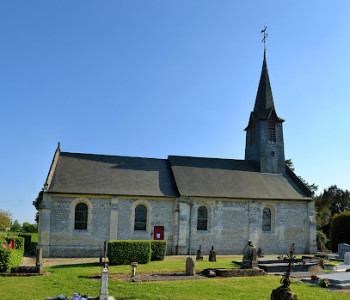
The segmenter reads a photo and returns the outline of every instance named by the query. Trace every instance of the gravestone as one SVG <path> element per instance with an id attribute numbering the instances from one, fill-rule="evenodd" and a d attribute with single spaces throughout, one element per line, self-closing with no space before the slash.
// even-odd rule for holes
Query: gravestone
<path id="1" fill-rule="evenodd" d="M 215 252 L 214 247 L 213 245 L 211 251 L 210 249 L 209 257 L 209 261 L 214 262 L 216 262 L 216 250 Z"/>
<path id="2" fill-rule="evenodd" d="M 346 252 L 350 252 L 350 245 L 345 243 L 340 243 L 342 244 L 338 244 L 338 255 L 340 258 L 344 258 L 344 253 Z"/>
<path id="3" fill-rule="evenodd" d="M 318 234 L 317 236 L 317 251 L 323 251 L 322 243 L 321 238 Z"/>
<path id="4" fill-rule="evenodd" d="M 203 250 L 201 249 L 201 245 L 200 245 L 198 250 L 197 253 L 196 260 L 203 260 L 203 255 L 204 257 Z"/>
<path id="5" fill-rule="evenodd" d="M 195 262 L 193 258 L 189 257 L 188 257 L 186 261 L 186 275 L 193 276 L 195 275 Z"/>
<path id="6" fill-rule="evenodd" d="M 344 265 L 350 265 L 350 252 L 345 252 L 344 257 Z"/>
<path id="7" fill-rule="evenodd" d="M 253 244 L 252 241 L 248 241 L 248 242 L 243 251 L 243 258 L 241 266 L 241 269 L 247 269 L 258 268 L 257 256 L 256 249 Z"/>
<path id="8" fill-rule="evenodd" d="M 38 271 L 38 273 L 42 273 L 43 271 L 42 254 L 42 248 L 38 247 L 36 250 L 36 267 Z"/>
<path id="9" fill-rule="evenodd" d="M 264 256 L 263 250 L 259 247 L 257 251 L 257 254 L 258 258 L 263 258 Z"/>
<path id="10" fill-rule="evenodd" d="M 282 287 L 278 287 L 277 289 L 273 290 L 272 294 L 271 295 L 271 300 L 297 300 L 298 298 L 297 294 L 294 293 L 289 290 L 291 289 L 286 289 Z"/>

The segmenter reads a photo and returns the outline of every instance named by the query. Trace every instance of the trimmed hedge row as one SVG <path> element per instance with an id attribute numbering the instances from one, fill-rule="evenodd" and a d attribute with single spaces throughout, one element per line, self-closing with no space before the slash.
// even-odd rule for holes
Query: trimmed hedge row
<path id="1" fill-rule="evenodd" d="M 19 233 L 18 237 L 23 237 L 24 239 L 24 250 L 25 252 L 31 250 L 31 245 L 32 243 L 31 238 L 32 240 L 32 235 L 27 233 Z"/>
<path id="2" fill-rule="evenodd" d="M 163 260 L 166 254 L 167 242 L 165 241 L 144 241 L 126 240 L 122 241 L 118 240 L 116 241 L 110 241 L 108 244 L 108 254 L 109 264 L 114 265 L 123 265 L 130 264 L 135 261 L 141 264 L 145 264 L 153 260 Z"/>
<path id="3" fill-rule="evenodd" d="M 0 272 L 10 272 L 12 267 L 15 267 L 20 265 L 22 261 L 23 255 L 23 251 L 22 249 L 18 250 L 2 249 L 1 247 L 0 252 Z"/>
<path id="4" fill-rule="evenodd" d="M 108 254 L 109 264 L 123 265 L 132 263 L 132 262 L 136 261 L 141 264 L 145 264 L 149 262 L 151 258 L 151 243 L 148 241 L 110 241 L 108 244 Z"/>
<path id="5" fill-rule="evenodd" d="M 167 241 L 159 240 L 155 240 L 151 241 L 151 261 L 155 261 L 164 260 L 165 254 L 166 256 L 167 245 Z"/>
<path id="6" fill-rule="evenodd" d="M 335 214 L 331 219 L 330 226 L 330 243 L 331 249 L 334 253 L 338 251 L 338 244 L 342 243 L 346 243 L 350 244 L 350 211 L 346 211 L 339 214 Z"/>

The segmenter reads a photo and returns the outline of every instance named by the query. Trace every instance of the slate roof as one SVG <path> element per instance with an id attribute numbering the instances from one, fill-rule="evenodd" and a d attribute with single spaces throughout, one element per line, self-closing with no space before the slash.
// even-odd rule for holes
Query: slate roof
<path id="1" fill-rule="evenodd" d="M 178 193 L 167 159 L 160 159 L 133 157 L 100 155 L 60 152 L 51 183 L 48 188 L 48 192 L 65 193 L 77 193 L 92 194 L 115 195 L 160 196 L 178 197 Z"/>
<path id="2" fill-rule="evenodd" d="M 287 175 L 277 174 L 260 173 L 255 162 L 246 160 L 240 160 L 209 158 L 170 156 L 168 157 L 172 169 L 179 193 L 184 196 L 220 197 L 229 198 L 258 199 L 272 199 L 299 200 L 307 198 L 311 196 L 310 192 L 299 180 L 292 171 L 288 170 Z"/>
<path id="3" fill-rule="evenodd" d="M 172 197 L 187 196 L 256 199 L 287 199 L 301 200 L 310 197 L 309 191 L 291 171 L 287 175 L 277 174 L 268 174 L 260 173 L 256 164 L 252 161 L 224 159 L 177 156 L 170 156 L 166 159 L 159 159 L 121 156 L 111 156 L 62 152 L 58 152 L 57 164 L 52 165 L 52 180 L 48 183 L 47 191 L 54 193 L 95 194 L 110 195 L 153 196 L 165 196 Z"/>
<path id="4" fill-rule="evenodd" d="M 271 117 L 273 113 L 276 115 L 276 119 L 283 122 L 284 120 L 279 118 L 276 113 L 274 105 L 274 101 L 268 73 L 266 58 L 266 53 L 264 50 L 264 57 L 262 69 L 258 88 L 253 113 L 252 111 L 251 116 L 254 120 L 258 120 L 262 119 L 265 120 Z"/>

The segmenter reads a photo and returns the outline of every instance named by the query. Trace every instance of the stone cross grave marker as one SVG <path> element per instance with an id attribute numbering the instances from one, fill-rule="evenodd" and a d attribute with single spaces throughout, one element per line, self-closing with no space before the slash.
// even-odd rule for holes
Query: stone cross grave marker
<path id="1" fill-rule="evenodd" d="M 189 257 L 188 257 L 186 261 L 186 275 L 193 276 L 195 275 L 195 262 L 193 258 Z"/>

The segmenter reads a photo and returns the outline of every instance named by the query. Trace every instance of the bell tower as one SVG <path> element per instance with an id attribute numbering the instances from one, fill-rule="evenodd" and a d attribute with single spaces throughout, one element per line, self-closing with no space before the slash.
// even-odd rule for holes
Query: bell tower
<path id="1" fill-rule="evenodd" d="M 254 107 L 254 110 L 251 112 L 248 125 L 245 129 L 246 136 L 245 159 L 257 162 L 261 173 L 285 173 L 285 159 L 284 150 L 283 131 L 282 124 L 284 120 L 278 117 L 275 108 L 268 72 L 266 60 L 266 50 L 264 46 L 264 56 L 260 80 Z M 264 33 L 264 42 L 267 35 L 265 35 L 265 30 Z"/>

